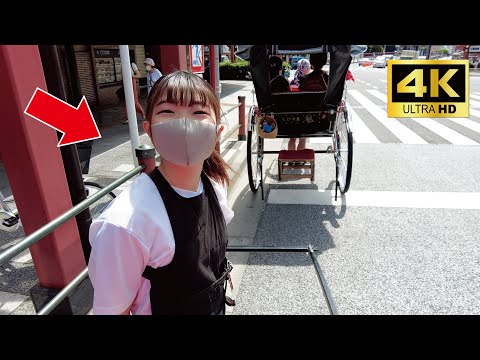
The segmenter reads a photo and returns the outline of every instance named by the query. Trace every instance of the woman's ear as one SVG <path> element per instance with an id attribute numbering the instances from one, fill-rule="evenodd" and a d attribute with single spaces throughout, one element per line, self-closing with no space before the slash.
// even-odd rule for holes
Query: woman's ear
<path id="1" fill-rule="evenodd" d="M 143 121 L 143 127 L 145 131 L 149 137 L 153 145 L 153 141 L 151 131 L 151 125 L 149 121 Z"/>
<path id="2" fill-rule="evenodd" d="M 218 126 L 217 124 L 217 133 L 216 140 L 217 142 L 220 138 L 220 136 L 223 131 L 225 127 L 223 124 L 219 124 Z"/>
<path id="3" fill-rule="evenodd" d="M 217 127 L 217 139 L 216 137 L 215 142 L 219 142 L 217 141 L 220 140 L 220 135 L 222 132 L 224 128 L 225 130 L 225 125 L 221 124 L 218 124 Z"/>

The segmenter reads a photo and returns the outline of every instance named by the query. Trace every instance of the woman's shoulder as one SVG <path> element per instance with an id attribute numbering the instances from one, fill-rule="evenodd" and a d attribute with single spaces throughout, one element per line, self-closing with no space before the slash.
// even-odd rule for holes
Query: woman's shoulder
<path id="1" fill-rule="evenodd" d="M 157 220 L 149 221 L 153 219 L 165 218 L 162 216 L 157 216 L 159 212 L 165 211 L 165 207 L 162 199 L 153 181 L 145 174 L 141 174 L 123 191 L 115 199 L 103 213 L 94 221 L 107 221 L 134 233 L 138 232 L 138 227 L 151 226 L 156 226 L 161 225 Z"/>

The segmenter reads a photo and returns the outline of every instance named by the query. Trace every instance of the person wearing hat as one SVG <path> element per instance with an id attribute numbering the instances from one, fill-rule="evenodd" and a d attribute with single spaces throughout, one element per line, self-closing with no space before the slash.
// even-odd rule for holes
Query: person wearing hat
<path id="1" fill-rule="evenodd" d="M 150 92 L 152 88 L 156 81 L 162 77 L 162 73 L 156 68 L 155 67 L 155 63 L 152 58 L 147 58 L 143 61 L 146 69 L 147 77 L 147 91 L 149 95 L 151 93 Z"/>

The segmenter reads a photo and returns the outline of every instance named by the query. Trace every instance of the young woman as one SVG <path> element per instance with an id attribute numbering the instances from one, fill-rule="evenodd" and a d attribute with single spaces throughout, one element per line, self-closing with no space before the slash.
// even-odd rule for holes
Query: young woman
<path id="1" fill-rule="evenodd" d="M 225 314 L 225 286 L 231 266 L 226 260 L 227 232 L 226 226 L 234 216 L 233 211 L 228 208 L 226 190 L 229 183 L 227 167 L 215 146 L 223 129 L 220 125 L 220 105 L 210 85 L 196 75 L 181 70 L 165 76 L 155 84 L 149 97 L 144 128 L 161 157 L 161 164 L 149 174 L 141 174 L 90 226 L 90 241 L 92 248 L 89 264 L 89 273 L 94 289 L 93 314 Z"/>

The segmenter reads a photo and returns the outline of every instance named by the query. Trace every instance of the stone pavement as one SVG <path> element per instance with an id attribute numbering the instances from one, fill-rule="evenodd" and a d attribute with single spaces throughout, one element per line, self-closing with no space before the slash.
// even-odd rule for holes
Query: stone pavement
<path id="1" fill-rule="evenodd" d="M 129 134 L 128 125 L 121 124 L 125 119 L 122 106 L 110 106 L 92 111 L 99 126 L 102 138 L 94 141 L 88 174 L 83 178 L 87 181 L 94 181 L 102 185 L 107 185 L 133 168 L 133 158 Z M 7 264 L 0 266 L 0 315 L 7 315 L 36 314 L 30 296 L 30 290 L 38 281 L 29 250 L 27 249 Z M 221 145 L 221 153 L 225 160 L 233 169 L 229 172 L 233 187 L 238 177 L 242 172 L 246 164 L 246 141 L 238 141 L 238 130 L 235 130 L 235 126 L 238 122 L 238 109 L 236 109 L 221 118 L 226 127 L 222 134 Z M 222 111 L 225 112 L 238 103 L 238 96 L 246 96 L 246 114 L 253 103 L 252 82 L 248 81 L 222 81 L 222 92 L 221 101 Z M 0 252 L 20 241 L 25 235 L 21 226 L 16 232 L 8 233 L 0 232 Z M 0 190 L 6 196 L 12 196 L 5 170 L 0 163 Z M 140 144 L 151 144 L 148 136 L 144 133 L 141 121 L 138 122 Z M 133 180 L 133 178 L 122 185 L 113 192 L 117 194 L 124 190 Z M 146 98 L 141 96 L 140 101 L 146 109 Z"/>

